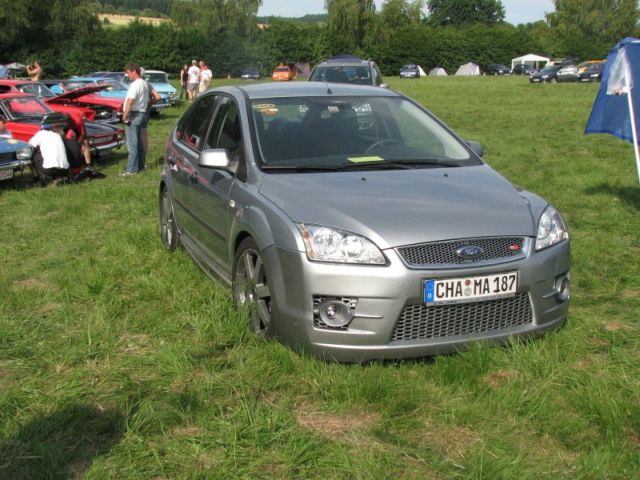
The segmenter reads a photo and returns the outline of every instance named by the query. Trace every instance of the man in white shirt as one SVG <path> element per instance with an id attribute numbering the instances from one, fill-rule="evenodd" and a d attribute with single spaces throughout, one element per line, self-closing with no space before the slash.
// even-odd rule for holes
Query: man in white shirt
<path id="1" fill-rule="evenodd" d="M 39 152 L 36 153 L 35 160 L 42 174 L 43 179 L 45 183 L 53 179 L 64 178 L 68 177 L 70 167 L 68 161 L 62 135 L 65 133 L 61 127 L 53 127 L 46 124 L 29 140 L 29 144 L 35 148 L 39 148 Z"/>
<path id="2" fill-rule="evenodd" d="M 200 73 L 200 69 L 198 68 L 196 60 L 192 60 L 192 64 L 188 71 L 188 77 L 187 92 L 189 100 L 192 100 L 196 97 L 198 88 Z"/>
<path id="3" fill-rule="evenodd" d="M 125 123 L 126 139 L 128 151 L 128 156 L 127 169 L 120 175 L 125 176 L 134 175 L 145 169 L 145 161 L 146 155 L 143 135 L 148 123 L 148 114 L 149 100 L 150 96 L 148 83 L 141 77 L 139 65 L 131 63 L 126 66 L 125 70 L 131 82 L 127 94 L 123 110 L 123 122 Z"/>

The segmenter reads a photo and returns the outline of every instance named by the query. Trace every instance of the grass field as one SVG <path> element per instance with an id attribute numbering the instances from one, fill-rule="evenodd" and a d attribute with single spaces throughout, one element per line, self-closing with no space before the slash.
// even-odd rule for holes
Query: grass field
<path id="1" fill-rule="evenodd" d="M 109 14 L 98 14 L 98 18 L 103 24 L 112 28 L 118 28 L 128 26 L 132 22 L 136 20 L 156 26 L 171 21 L 167 18 L 136 16 L 129 15 Z M 108 23 L 104 24 L 106 18 Z"/>
<path id="2" fill-rule="evenodd" d="M 184 251 L 165 252 L 157 235 L 157 188 L 165 138 L 182 110 L 175 109 L 150 122 L 152 167 L 137 177 L 119 177 L 127 159 L 120 153 L 103 164 L 104 180 L 61 187 L 31 188 L 26 176 L 0 186 L 0 479 L 127 478 L 136 479 L 500 479 L 640 479 L 640 190 L 631 146 L 610 136 L 582 135 L 598 85 L 531 85 L 523 78 L 429 78 L 416 81 L 391 79 L 390 84 L 426 105 L 465 138 L 482 142 L 486 161 L 513 182 L 542 195 L 564 213 L 572 238 L 572 305 L 566 326 L 538 340 L 495 349 L 480 345 L 465 353 L 412 361 L 343 365 L 307 358 L 273 342 L 263 342 L 248 333 L 243 315 L 235 312 L 228 289 L 207 279 Z"/>

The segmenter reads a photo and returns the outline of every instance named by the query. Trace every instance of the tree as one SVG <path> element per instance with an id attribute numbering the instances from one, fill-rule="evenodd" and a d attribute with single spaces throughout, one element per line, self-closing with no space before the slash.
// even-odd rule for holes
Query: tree
<path id="1" fill-rule="evenodd" d="M 428 21 L 434 25 L 447 25 L 458 26 L 479 23 L 489 25 L 499 23 L 504 21 L 505 13 L 504 7 L 501 0 L 428 0 L 427 3 L 430 14 Z"/>
<path id="2" fill-rule="evenodd" d="M 424 0 L 416 0 L 412 2 L 408 0 L 385 0 L 380 15 L 381 21 L 385 32 L 391 32 L 401 28 L 420 23 L 423 17 Z"/>
<path id="3" fill-rule="evenodd" d="M 325 8 L 328 13 L 328 29 L 332 43 L 331 47 L 334 53 L 343 52 L 350 53 L 354 53 L 365 48 L 369 39 L 375 36 L 376 9 L 374 0 L 325 0 Z"/>
<path id="4" fill-rule="evenodd" d="M 611 47 L 624 37 L 634 35 L 640 15 L 637 0 L 554 0 L 556 11 L 547 15 L 547 20 L 560 46 L 561 53 L 570 56 L 574 56 L 585 59 L 603 57 Z"/>
<path id="5" fill-rule="evenodd" d="M 224 31 L 230 31 L 242 35 L 255 32 L 256 19 L 257 11 L 262 4 L 262 0 L 175 0 L 172 7 L 171 17 L 178 26 L 185 28 L 194 28 L 203 33 L 215 34 Z"/>

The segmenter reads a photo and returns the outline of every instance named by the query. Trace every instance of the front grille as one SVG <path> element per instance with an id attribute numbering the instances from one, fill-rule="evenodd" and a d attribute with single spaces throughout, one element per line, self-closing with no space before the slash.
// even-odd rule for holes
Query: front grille
<path id="1" fill-rule="evenodd" d="M 13 161 L 17 159 L 16 154 L 15 152 L 8 152 L 4 153 L 0 153 L 0 163 L 9 162 Z"/>
<path id="2" fill-rule="evenodd" d="M 321 304 L 327 300 L 338 300 L 348 306 L 353 313 L 357 306 L 357 298 L 340 297 L 318 296 L 313 296 L 313 319 L 314 327 L 322 329 L 344 331 L 348 330 L 348 326 L 335 327 L 328 325 L 321 319 L 318 311 Z"/>
<path id="3" fill-rule="evenodd" d="M 423 305 L 406 305 L 397 323 L 392 335 L 391 341 L 402 341 L 419 340 L 466 335 L 505 329 L 532 323 L 532 311 L 529 298 L 527 293 L 518 293 L 515 297 L 472 303 L 429 306 Z"/>
<path id="4" fill-rule="evenodd" d="M 429 243 L 397 248 L 400 254 L 410 266 L 423 267 L 428 266 L 469 264 L 491 260 L 513 260 L 517 258 L 526 256 L 525 238 L 519 237 L 497 237 L 491 238 L 464 239 L 442 242 Z M 459 256 L 456 251 L 465 246 L 476 246 L 482 248 L 482 254 L 473 259 L 466 259 Z"/>

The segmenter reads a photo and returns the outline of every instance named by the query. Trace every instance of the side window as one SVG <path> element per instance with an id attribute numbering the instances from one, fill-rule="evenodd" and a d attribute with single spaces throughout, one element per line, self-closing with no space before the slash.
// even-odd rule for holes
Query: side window
<path id="1" fill-rule="evenodd" d="M 11 87 L 4 85 L 0 85 L 0 93 L 6 93 L 10 91 L 11 89 Z"/>
<path id="2" fill-rule="evenodd" d="M 176 135 L 182 143 L 195 150 L 202 150 L 202 142 L 206 134 L 215 106 L 218 97 L 211 95 L 205 95 L 197 98 L 195 102 L 183 117 L 177 127 L 176 131 Z"/>
<path id="3" fill-rule="evenodd" d="M 220 106 L 216 115 L 212 128 L 205 144 L 207 148 L 223 148 L 228 151 L 232 160 L 237 156 L 241 155 L 242 141 L 239 112 L 236 104 L 228 98 L 223 98 L 220 103 Z"/>

